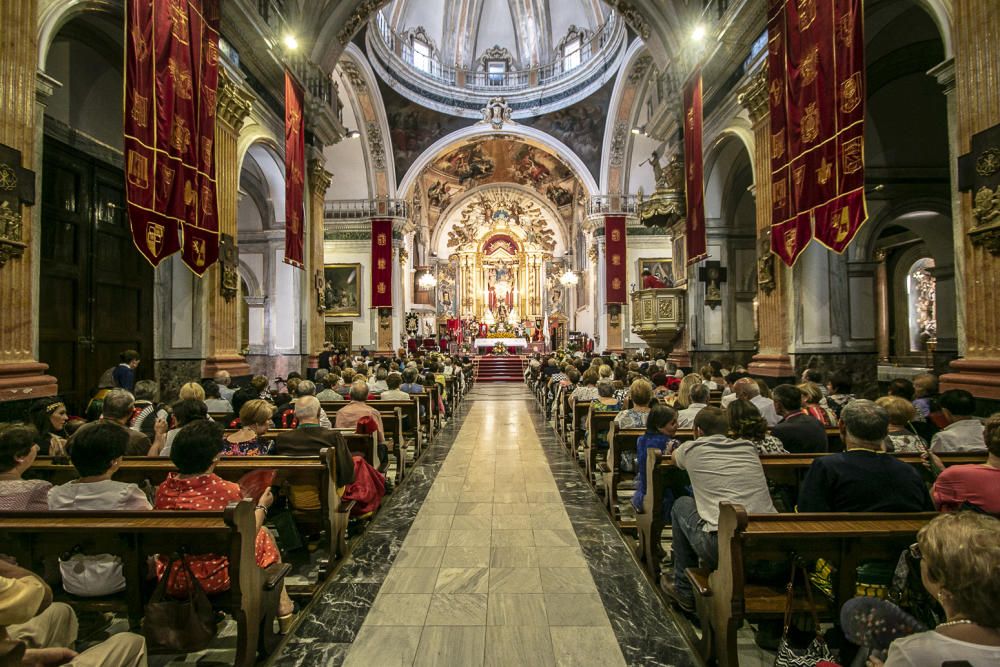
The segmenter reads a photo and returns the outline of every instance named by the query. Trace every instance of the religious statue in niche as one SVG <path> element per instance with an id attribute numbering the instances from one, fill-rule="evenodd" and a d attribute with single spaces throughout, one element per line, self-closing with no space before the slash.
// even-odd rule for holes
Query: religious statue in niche
<path id="1" fill-rule="evenodd" d="M 721 284 L 727 281 L 727 269 L 721 266 L 719 262 L 715 261 L 707 261 L 699 270 L 699 280 L 705 284 L 705 304 L 714 309 L 722 303 Z"/>
<path id="2" fill-rule="evenodd" d="M 765 238 L 760 241 L 760 252 L 757 262 L 757 277 L 758 287 L 766 293 L 770 293 L 775 288 L 774 261 L 774 256 L 771 252 L 769 239 Z"/>

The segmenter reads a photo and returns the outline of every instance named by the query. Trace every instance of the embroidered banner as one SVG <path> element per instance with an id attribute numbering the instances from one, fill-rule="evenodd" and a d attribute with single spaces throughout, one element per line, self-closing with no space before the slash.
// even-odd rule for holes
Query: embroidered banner
<path id="1" fill-rule="evenodd" d="M 392 308 L 392 220 L 376 220 L 371 221 L 372 248 L 371 253 L 371 283 L 372 287 L 371 308 L 377 308 L 383 307 Z"/>
<path id="2" fill-rule="evenodd" d="M 687 264 L 696 263 L 707 256 L 707 244 L 705 228 L 703 174 L 702 127 L 703 122 L 702 103 L 702 81 L 700 68 L 697 68 L 685 85 L 683 93 L 684 103 L 684 135 L 686 175 L 686 236 Z"/>
<path id="3" fill-rule="evenodd" d="M 606 298 L 606 304 L 626 304 L 627 293 L 626 284 L 626 270 L 627 257 L 626 250 L 626 221 L 624 216 L 605 216 L 605 260 L 606 280 L 605 284 Z"/>
<path id="4" fill-rule="evenodd" d="M 772 250 L 791 266 L 813 238 L 837 252 L 843 252 L 867 217 L 864 193 L 863 134 L 865 83 L 862 0 L 770 0 L 768 14 L 770 119 L 772 165 Z"/>
<path id="5" fill-rule="evenodd" d="M 304 199 L 305 148 L 303 104 L 303 90 L 294 79 L 290 72 L 286 70 L 285 75 L 285 165 L 286 187 L 285 216 L 285 249 L 284 262 L 299 268 L 304 268 Z"/>
<path id="6" fill-rule="evenodd" d="M 184 261 L 199 276 L 218 259 L 218 227 L 215 191 L 214 138 L 215 104 L 218 74 L 217 0 L 128 0 L 126 8 L 127 38 L 125 56 L 124 143 L 128 216 L 135 246 L 153 266 L 182 249 Z"/>

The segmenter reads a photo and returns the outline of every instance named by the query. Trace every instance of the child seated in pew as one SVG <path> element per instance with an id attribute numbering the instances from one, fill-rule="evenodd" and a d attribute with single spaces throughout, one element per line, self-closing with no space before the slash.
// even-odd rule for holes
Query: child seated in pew
<path id="1" fill-rule="evenodd" d="M 243 500 L 243 495 L 238 484 L 224 480 L 212 472 L 221 455 L 223 428 L 220 424 L 205 420 L 198 420 L 183 427 L 175 438 L 170 457 L 179 472 L 169 474 L 166 480 L 157 487 L 154 505 L 156 509 L 174 510 L 223 511 L 229 503 Z M 189 557 L 186 563 L 208 595 L 225 591 L 230 588 L 229 560 L 225 555 L 206 554 Z M 262 495 L 256 508 L 257 533 L 255 547 L 257 565 L 263 569 L 281 561 L 280 554 L 272 536 L 263 526 L 267 512 L 274 499 L 269 488 Z M 180 562 L 175 562 L 168 583 L 168 592 L 177 597 L 187 596 L 189 583 Z M 284 587 L 279 595 L 278 616 L 280 629 L 283 635 L 290 628 L 293 618 L 293 604 Z M 164 576 L 167 562 L 161 555 L 156 566 L 158 578 Z"/>
<path id="2" fill-rule="evenodd" d="M 100 422 L 75 438 L 69 453 L 71 462 L 81 477 L 50 489 L 48 495 L 48 509 L 58 511 L 108 511 L 151 510 L 152 506 L 144 492 L 135 484 L 114 481 L 112 477 L 120 466 L 128 444 L 128 434 L 114 424 Z M 125 588 L 125 581 L 120 560 L 112 554 L 77 556 L 59 562 L 63 588 L 69 593 L 80 596 L 102 596 L 119 592 Z"/>
<path id="3" fill-rule="evenodd" d="M 637 439 L 636 458 L 635 489 L 631 501 L 637 512 L 641 512 L 647 487 L 646 472 L 646 463 L 649 449 L 655 450 L 663 454 L 670 454 L 680 442 L 673 438 L 678 428 L 677 413 L 672 407 L 657 404 L 650 411 L 646 423 L 646 433 Z M 663 500 L 663 517 L 669 519 L 670 510 L 674 500 L 673 494 L 668 490 Z"/>
<path id="4" fill-rule="evenodd" d="M 39 432 L 34 426 L 21 424 L 8 424 L 0 426 L 0 511 L 42 511 L 48 509 L 47 494 L 52 485 L 46 480 L 23 480 L 22 476 L 33 464 L 40 449 L 36 441 Z"/>
<path id="5" fill-rule="evenodd" d="M 79 627 L 75 613 L 68 604 L 53 601 L 52 591 L 40 577 L 29 571 L 0 559 L 0 635 L 12 641 L 22 642 L 27 646 L 20 663 L 4 663 L 36 667 L 43 665 L 69 665 L 75 667 L 147 667 L 146 643 L 142 636 L 127 632 L 114 634 L 108 639 L 80 653 L 73 650 Z"/>

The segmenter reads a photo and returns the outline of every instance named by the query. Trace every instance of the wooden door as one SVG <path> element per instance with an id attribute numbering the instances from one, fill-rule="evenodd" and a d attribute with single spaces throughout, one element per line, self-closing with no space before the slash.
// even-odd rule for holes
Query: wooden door
<path id="1" fill-rule="evenodd" d="M 326 339 L 332 342 L 335 349 L 345 349 L 349 354 L 352 349 L 353 327 L 353 323 L 349 322 L 340 322 L 336 323 L 326 323 Z"/>
<path id="2" fill-rule="evenodd" d="M 49 372 L 58 378 L 60 392 L 73 413 L 81 414 L 102 372 L 116 363 L 121 350 L 136 349 L 144 359 L 137 376 L 152 377 L 153 329 L 153 269 L 133 246 L 126 213 L 122 171 L 47 137 L 44 152 L 42 200 L 39 328 L 40 358 L 50 365 Z"/>

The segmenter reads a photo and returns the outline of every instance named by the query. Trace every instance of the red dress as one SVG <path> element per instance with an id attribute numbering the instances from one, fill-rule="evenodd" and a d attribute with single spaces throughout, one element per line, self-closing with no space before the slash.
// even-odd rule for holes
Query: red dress
<path id="1" fill-rule="evenodd" d="M 158 486 L 155 497 L 154 508 L 168 510 L 197 510 L 201 511 L 224 510 L 229 503 L 244 500 L 239 485 L 225 480 L 212 473 L 189 478 L 179 478 L 177 473 L 170 473 L 165 481 Z M 207 594 L 223 592 L 231 588 L 227 557 L 214 554 L 188 556 L 187 563 Z M 263 569 L 280 560 L 280 553 L 269 532 L 262 528 L 257 534 L 255 544 L 256 562 Z M 180 563 L 175 563 L 167 586 L 169 594 L 178 597 L 185 597 L 188 592 L 187 574 L 183 570 Z M 162 555 L 157 558 L 156 569 L 158 578 L 163 576 L 168 559 Z"/>

